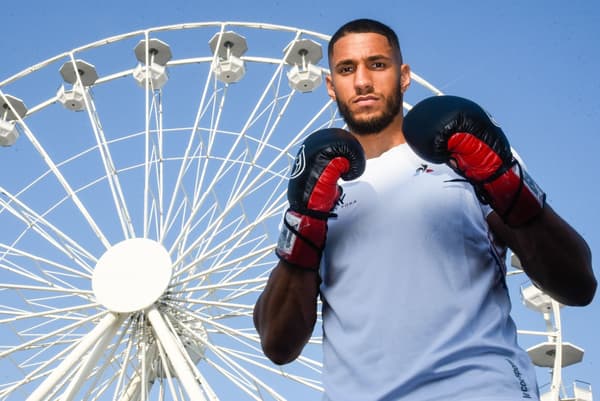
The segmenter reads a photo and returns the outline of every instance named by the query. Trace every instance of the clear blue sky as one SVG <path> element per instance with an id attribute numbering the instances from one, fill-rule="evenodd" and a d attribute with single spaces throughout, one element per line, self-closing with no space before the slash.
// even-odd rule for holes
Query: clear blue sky
<path id="1" fill-rule="evenodd" d="M 269 0 L 189 1 L 78 1 L 7 1 L 2 7 L 2 34 L 0 38 L 0 81 L 29 66 L 66 50 L 113 35 L 155 26 L 187 22 L 212 21 L 252 21 L 294 26 L 329 34 L 340 24 L 357 17 L 369 17 L 379 19 L 396 29 L 400 37 L 406 62 L 419 74 L 447 93 L 469 97 L 486 107 L 503 127 L 511 142 L 526 162 L 532 175 L 547 192 L 549 203 L 586 238 L 597 261 L 600 250 L 599 210 L 600 194 L 595 173 L 595 154 L 600 147 L 600 1 L 485 1 L 381 0 L 376 2 L 304 0 L 300 1 Z M 600 396 L 600 347 L 598 334 L 600 323 L 600 295 L 591 306 L 581 309 L 563 309 L 564 338 L 587 350 L 583 363 L 563 370 L 566 385 L 576 378 L 590 382 Z M 525 326 L 537 316 L 523 309 L 515 297 L 515 317 Z M 595 273 L 600 277 L 600 268 L 596 262 Z"/>

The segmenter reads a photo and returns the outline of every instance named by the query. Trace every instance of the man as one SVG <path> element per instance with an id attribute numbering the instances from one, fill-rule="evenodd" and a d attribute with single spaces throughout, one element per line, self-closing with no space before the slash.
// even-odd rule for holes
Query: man
<path id="1" fill-rule="evenodd" d="M 317 296 L 323 300 L 324 366 L 325 400 L 455 400 L 500 401 L 538 398 L 534 369 L 526 353 L 518 347 L 505 281 L 505 251 L 508 246 L 518 255 L 530 279 L 558 301 L 568 305 L 585 305 L 592 301 L 596 287 L 589 248 L 583 239 L 545 203 L 545 196 L 515 160 L 501 131 L 477 105 L 462 98 L 441 97 L 419 104 L 403 117 L 402 98 L 410 83 L 410 68 L 404 64 L 396 35 L 390 28 L 376 21 L 362 19 L 346 23 L 332 37 L 329 46 L 330 75 L 327 79 L 328 94 L 335 100 L 351 134 L 329 129 L 308 138 L 298 156 L 305 166 L 292 173 L 289 186 L 290 209 L 286 212 L 277 254 L 280 259 L 255 307 L 254 320 L 265 354 L 278 365 L 295 360 L 310 337 L 316 320 Z M 339 177 L 353 181 L 341 182 L 343 192 L 337 186 Z"/>

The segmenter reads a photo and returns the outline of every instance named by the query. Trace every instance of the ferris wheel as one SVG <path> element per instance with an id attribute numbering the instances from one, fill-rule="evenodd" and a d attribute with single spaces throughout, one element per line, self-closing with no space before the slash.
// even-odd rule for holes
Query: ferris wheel
<path id="1" fill-rule="evenodd" d="M 287 176 L 299 143 L 314 130 L 343 124 L 321 84 L 327 68 L 322 60 L 329 36 L 292 27 L 242 22 L 209 22 L 164 26 L 114 36 L 59 54 L 0 82 L 0 320 L 3 332 L 0 342 L 0 400 L 220 400 L 227 399 L 279 400 L 317 399 L 320 391 L 320 324 L 299 360 L 282 368 L 272 364 L 263 355 L 252 322 L 252 308 L 276 262 L 273 250 L 286 200 Z M 407 102 L 442 92 L 413 72 L 414 85 Z"/>

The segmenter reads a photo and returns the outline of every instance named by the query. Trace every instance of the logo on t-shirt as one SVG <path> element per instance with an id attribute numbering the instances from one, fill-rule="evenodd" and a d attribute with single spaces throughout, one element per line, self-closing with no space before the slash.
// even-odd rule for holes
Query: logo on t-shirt
<path id="1" fill-rule="evenodd" d="M 506 359 L 507 363 L 508 362 L 512 369 L 514 375 L 517 381 L 519 388 L 521 392 L 522 398 L 527 399 L 531 399 L 530 389 L 516 364 L 509 359 Z"/>
<path id="2" fill-rule="evenodd" d="M 333 210 L 343 209 L 353 205 L 357 203 L 357 199 L 352 200 L 348 200 L 346 196 L 346 193 L 342 193 L 341 195 L 336 202 L 336 204 Z"/>
<path id="3" fill-rule="evenodd" d="M 417 168 L 414 175 L 416 176 L 421 174 L 424 173 L 430 173 L 434 171 L 432 168 L 430 168 L 428 164 L 421 164 L 420 167 Z"/>

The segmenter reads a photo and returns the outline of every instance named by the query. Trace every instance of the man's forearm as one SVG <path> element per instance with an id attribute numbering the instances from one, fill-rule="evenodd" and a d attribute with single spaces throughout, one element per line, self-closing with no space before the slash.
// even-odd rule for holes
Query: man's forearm
<path id="1" fill-rule="evenodd" d="M 546 204 L 541 213 L 535 220 L 523 226 L 512 229 L 502 223 L 497 216 L 491 217 L 495 221 L 491 222 L 494 230 L 518 256 L 525 271 L 532 280 L 546 293 L 565 305 L 582 306 L 589 304 L 593 298 L 596 289 L 597 283 L 592 270 L 590 249 L 584 239 L 566 222 Z"/>
<path id="2" fill-rule="evenodd" d="M 254 310 L 254 323 L 261 339 L 261 344 L 265 355 L 275 363 L 282 364 L 291 362 L 299 355 L 311 336 L 316 320 L 317 299 L 320 282 L 317 271 L 305 270 L 287 265 L 281 260 L 278 265 L 273 271 L 262 294 L 257 301 Z"/>

